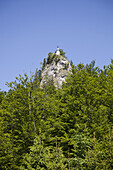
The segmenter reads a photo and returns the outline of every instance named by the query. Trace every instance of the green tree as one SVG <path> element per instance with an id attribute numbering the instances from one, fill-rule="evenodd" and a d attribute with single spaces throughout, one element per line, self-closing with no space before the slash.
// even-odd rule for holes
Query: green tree
<path id="1" fill-rule="evenodd" d="M 23 161 L 23 165 L 19 168 L 22 169 L 30 169 L 28 170 L 35 169 L 39 170 L 44 169 L 49 169 L 47 170 L 57 169 L 55 170 L 59 169 L 61 170 L 66 169 L 66 165 L 64 165 L 64 156 L 62 152 L 61 148 L 57 147 L 58 146 L 54 147 L 44 146 L 45 135 L 40 133 L 35 139 L 34 142 L 33 146 L 30 147 L 30 151 L 29 155 L 28 153 L 24 156 Z"/>
<path id="2" fill-rule="evenodd" d="M 29 99 L 29 84 L 27 75 L 25 75 L 25 78 L 20 75 L 19 79 L 17 76 L 17 81 L 9 83 L 9 85 L 11 89 L 6 95 L 3 101 L 2 102 L 2 109 L 1 116 L 2 118 L 1 123 L 2 129 L 1 134 L 2 136 L 1 141 L 1 145 L 3 146 L 5 141 L 7 141 L 5 146 L 2 149 L 0 162 L 4 170 L 5 169 L 18 169 L 18 165 L 19 166 L 21 161 L 22 155 L 28 152 L 29 148 L 28 148 L 32 143 L 34 138 L 33 136 L 34 132 L 33 119 L 33 115 L 30 111 L 29 105 L 31 102 Z M 9 159 L 6 158 L 8 157 Z"/>

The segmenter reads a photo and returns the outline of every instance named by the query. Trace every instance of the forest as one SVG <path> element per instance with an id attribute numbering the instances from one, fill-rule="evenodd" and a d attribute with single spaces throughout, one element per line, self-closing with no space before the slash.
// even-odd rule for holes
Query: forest
<path id="1" fill-rule="evenodd" d="M 20 75 L 13 82 L 7 83 L 9 90 L 8 92 L 0 91 L 0 170 L 113 170 L 113 61 L 111 58 L 111 63 L 107 66 L 105 66 L 101 69 L 95 66 L 95 62 L 93 61 L 89 64 L 84 65 L 80 63 L 76 66 L 71 63 L 72 67 L 72 73 L 67 78 L 61 89 L 56 89 L 52 81 L 48 81 L 46 85 L 42 88 L 40 88 L 40 83 L 39 70 L 29 78 L 26 74 Z"/>

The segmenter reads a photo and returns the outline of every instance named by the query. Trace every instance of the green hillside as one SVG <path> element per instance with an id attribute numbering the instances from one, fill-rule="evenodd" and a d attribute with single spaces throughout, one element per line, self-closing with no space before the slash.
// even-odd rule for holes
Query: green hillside
<path id="1" fill-rule="evenodd" d="M 113 60 L 111 60 L 111 64 L 101 69 L 95 66 L 95 62 L 93 61 L 85 66 L 81 64 L 74 66 L 71 61 L 72 68 L 72 72 L 63 85 L 61 89 L 56 89 L 51 81 L 44 88 L 40 88 L 40 75 L 38 71 L 30 78 L 25 74 L 24 76 L 19 75 L 14 82 L 8 83 L 10 90 L 7 92 L 0 92 L 0 170 L 103 170 L 113 170 Z M 43 70 L 46 64 L 47 63 L 43 64 Z"/>

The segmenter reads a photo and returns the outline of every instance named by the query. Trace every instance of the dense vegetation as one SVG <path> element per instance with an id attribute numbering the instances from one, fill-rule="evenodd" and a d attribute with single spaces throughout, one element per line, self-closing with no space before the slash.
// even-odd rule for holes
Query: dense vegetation
<path id="1" fill-rule="evenodd" d="M 29 79 L 27 75 L 17 77 L 15 81 L 8 84 L 10 90 L 6 93 L 1 91 L 0 94 L 0 170 L 18 170 L 16 169 L 24 170 L 64 170 L 96 170 L 105 169 L 113 170 L 113 95 L 113 59 L 110 65 L 106 67 L 102 70 L 94 66 L 94 62 L 85 66 L 82 63 L 77 66 L 72 65 L 72 73 L 68 78 L 66 82 L 61 89 L 56 90 L 52 82 L 48 82 L 46 86 L 42 89 L 39 88 L 40 77 L 38 73 Z"/>

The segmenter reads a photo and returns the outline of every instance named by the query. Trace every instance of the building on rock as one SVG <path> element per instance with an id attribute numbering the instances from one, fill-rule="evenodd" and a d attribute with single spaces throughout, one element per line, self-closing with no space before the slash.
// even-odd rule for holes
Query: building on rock
<path id="1" fill-rule="evenodd" d="M 57 89 L 59 88 L 62 88 L 62 85 L 68 75 L 71 74 L 71 70 L 72 70 L 70 63 L 67 58 L 63 55 L 61 55 L 60 51 L 58 46 L 57 45 L 57 49 L 55 53 L 49 53 L 48 56 L 47 61 L 44 59 L 42 70 L 41 77 L 40 87 L 43 88 L 43 86 L 47 84 L 47 82 L 51 82 L 51 80 Z"/>

